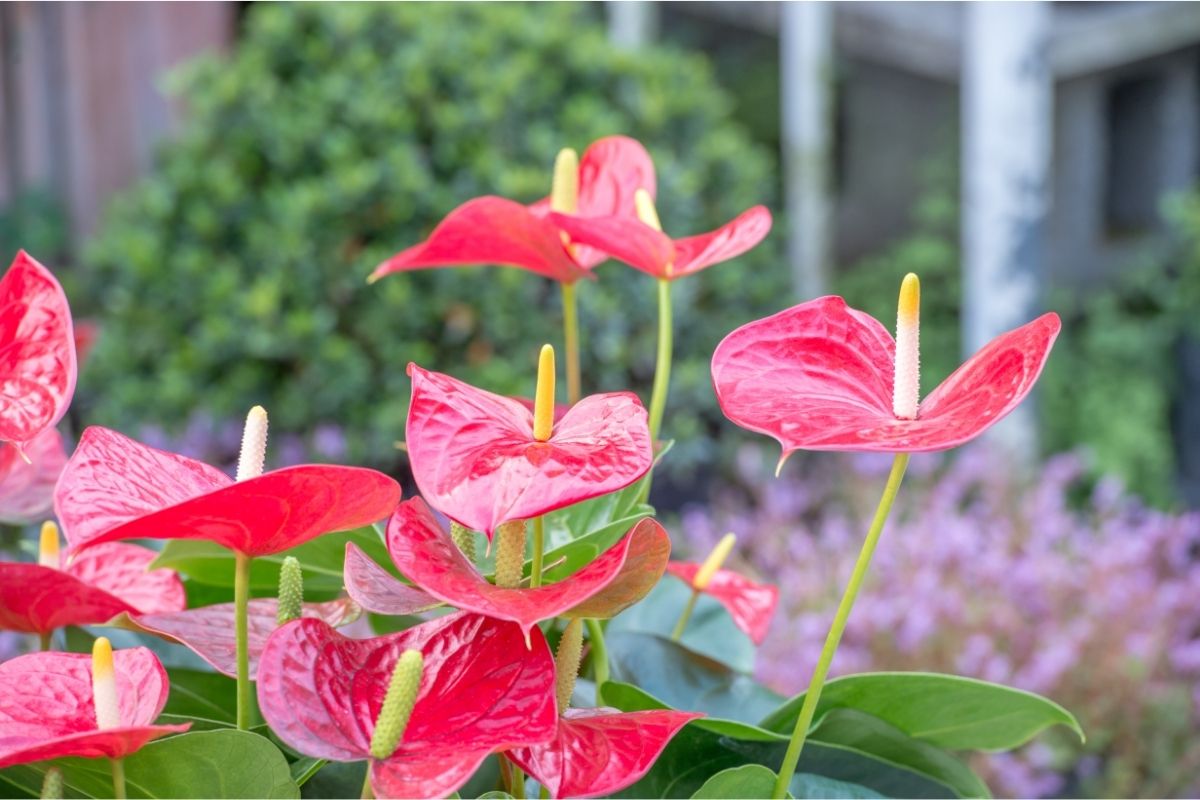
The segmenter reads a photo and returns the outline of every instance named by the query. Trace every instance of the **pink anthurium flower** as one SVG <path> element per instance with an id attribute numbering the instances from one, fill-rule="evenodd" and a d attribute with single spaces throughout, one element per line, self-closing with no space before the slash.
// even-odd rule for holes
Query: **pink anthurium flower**
<path id="1" fill-rule="evenodd" d="M 508 757 L 547 788 L 552 797 L 596 797 L 616 792 L 636 782 L 648 772 L 670 740 L 684 725 L 704 714 L 671 710 L 650 710 L 626 713 L 610 708 L 567 709 L 560 718 L 554 740 L 548 743 L 509 750 Z"/>
<path id="2" fill-rule="evenodd" d="M 67 456 L 61 434 L 55 428 L 47 428 L 24 447 L 25 461 L 11 447 L 0 449 L 0 462 L 8 466 L 0 466 L 0 521 L 18 525 L 26 525 L 45 518 L 53 508 L 53 492 L 58 479 L 67 461 Z"/>
<path id="3" fill-rule="evenodd" d="M 129 622 L 133 628 L 154 634 L 186 646 L 224 675 L 237 678 L 237 662 L 235 628 L 235 607 L 232 602 L 193 609 L 161 613 L 129 614 Z M 270 635 L 278 626 L 277 619 L 278 601 L 272 597 L 250 600 L 248 607 L 248 639 L 249 673 L 251 680 L 256 678 L 259 659 Z M 303 603 L 301 617 L 319 619 L 334 627 L 350 624 L 361 616 L 361 609 L 353 600 L 343 598 L 325 602 Z"/>
<path id="4" fill-rule="evenodd" d="M 24 655 L 0 664 L 0 768 L 69 756 L 121 758 L 135 752 L 151 740 L 190 729 L 190 725 L 153 725 L 165 705 L 169 689 L 168 676 L 155 655 L 144 647 L 107 652 L 107 673 L 94 663 L 93 656 L 77 653 L 42 652 Z M 112 687 L 107 695 L 96 693 L 94 687 L 105 681 Z"/>
<path id="5" fill-rule="evenodd" d="M 758 646 L 765 640 L 778 600 L 778 587 L 755 582 L 731 570 L 717 569 L 702 586 L 697 586 L 696 577 L 704 564 L 698 563 L 671 561 L 667 566 L 666 571 L 682 581 L 695 591 L 711 596 L 726 608 L 736 626 L 750 637 Z"/>
<path id="6" fill-rule="evenodd" d="M 636 524 L 623 539 L 574 574 L 557 583 L 531 588 L 506 588 L 490 584 L 462 554 L 419 497 L 401 503 L 387 525 L 388 550 L 399 571 L 430 596 L 458 608 L 495 618 L 515 622 L 526 635 L 542 620 L 560 616 L 606 619 L 644 598 L 664 572 L 670 552 L 670 538 L 658 522 L 648 518 Z M 347 558 L 347 585 L 353 598 L 369 610 L 379 613 L 398 613 L 388 600 L 407 602 L 415 591 L 370 562 L 366 564 Z M 372 593 L 360 592 L 364 572 L 373 576 Z"/>
<path id="7" fill-rule="evenodd" d="M 608 256 L 588 246 L 572 246 L 551 216 L 548 198 L 529 206 L 496 196 L 483 196 L 467 202 L 450 212 L 426 240 L 388 259 L 371 274 L 371 281 L 399 271 L 473 264 L 496 264 L 521 268 L 569 285 L 589 275 L 589 271 Z M 577 209 L 584 216 L 604 217 L 634 214 L 634 192 L 640 188 L 654 194 L 655 176 L 652 161 L 641 144 L 625 136 L 612 136 L 596 141 L 585 152 L 577 167 Z"/>
<path id="8" fill-rule="evenodd" d="M 74 551 L 105 542 L 124 539 L 206 539 L 250 557 L 279 553 L 327 532 L 355 528 L 387 517 L 400 499 L 400 487 L 392 478 L 370 469 L 329 465 L 302 465 L 276 470 L 237 482 L 215 468 L 195 460 L 151 448 L 106 428 L 88 427 L 58 483 L 54 503 L 68 541 Z"/>
<path id="9" fill-rule="evenodd" d="M 634 216 L 589 217 L 581 210 L 577 215 L 551 214 L 551 218 L 572 240 L 595 248 L 637 269 L 660 279 L 669 281 L 693 274 L 715 264 L 735 258 L 756 246 L 769 233 L 772 223 L 770 212 L 763 206 L 754 206 L 719 228 L 709 232 L 679 239 L 673 239 Z"/>
<path id="10" fill-rule="evenodd" d="M 406 432 L 407 446 L 415 481 L 429 503 L 454 521 L 490 537 L 502 522 L 529 519 L 581 501 L 622 489 L 645 475 L 652 465 L 653 457 L 645 410 L 637 396 L 627 392 L 592 395 L 584 398 L 554 423 L 550 437 L 540 442 L 534 435 L 534 414 L 521 402 L 481 390 L 450 377 L 409 364 L 413 387 Z"/>
<path id="11" fill-rule="evenodd" d="M 43 527 L 40 564 L 0 562 L 0 628 L 45 635 L 62 626 L 102 624 L 123 613 L 171 613 L 186 608 L 186 595 L 178 575 L 170 569 L 147 569 L 158 553 L 147 548 L 125 543 L 108 543 L 78 554 L 69 560 L 62 560 L 58 551 L 57 529 L 51 522 Z"/>
<path id="12" fill-rule="evenodd" d="M 1014 409 L 1032 388 L 1043 367 L 1060 328 L 1060 318 L 1052 312 L 992 340 L 917 405 L 916 345 L 917 297 L 914 275 L 908 299 L 902 291 L 900 331 L 905 341 L 900 347 L 880 321 L 849 307 L 841 297 L 827 295 L 733 330 L 718 346 L 712 360 L 712 378 L 724 415 L 742 427 L 772 436 L 783 446 L 783 459 L 796 449 L 853 451 L 922 452 L 950 449 L 973 439 Z"/>
<path id="13" fill-rule="evenodd" d="M 554 662 L 541 631 L 535 628 L 531 647 L 527 648 L 517 625 L 462 612 L 437 619 L 396 634 L 365 640 L 346 639 L 320 620 L 304 619 L 287 623 L 272 634 L 262 655 L 257 692 L 261 711 L 275 733 L 290 747 L 308 756 L 344 762 L 370 760 L 370 784 L 378 797 L 446 797 L 464 784 L 490 753 L 547 741 L 554 737 L 557 713 L 553 691 Z M 415 650 L 424 658 L 406 722 L 385 755 L 375 755 L 378 729 L 391 720 L 380 720 L 400 657 Z"/>
<path id="14" fill-rule="evenodd" d="M 55 425 L 66 411 L 74 391 L 77 375 L 76 351 L 71 314 L 63 289 L 50 272 L 22 250 L 0 281 L 0 387 L 0 442 L 8 442 L 21 451 L 41 433 Z"/>

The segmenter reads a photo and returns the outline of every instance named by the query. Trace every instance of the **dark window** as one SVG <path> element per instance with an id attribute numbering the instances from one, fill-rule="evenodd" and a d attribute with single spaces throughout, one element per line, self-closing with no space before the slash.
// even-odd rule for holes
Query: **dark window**
<path id="1" fill-rule="evenodd" d="M 1163 131 L 1165 88 L 1163 79 L 1157 75 L 1143 75 L 1114 83 L 1108 89 L 1106 106 L 1107 142 L 1104 200 L 1106 230 L 1109 236 L 1116 237 L 1141 233 L 1155 227 L 1159 216 L 1159 202 L 1162 191 L 1162 137 L 1169 132 Z"/>

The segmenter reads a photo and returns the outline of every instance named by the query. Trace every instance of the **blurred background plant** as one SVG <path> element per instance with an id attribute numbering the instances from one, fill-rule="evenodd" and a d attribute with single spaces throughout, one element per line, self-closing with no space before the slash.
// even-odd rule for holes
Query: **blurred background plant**
<path id="1" fill-rule="evenodd" d="M 1172 514 L 1148 508 L 1113 478 L 1089 479 L 1083 460 L 1073 454 L 1052 458 L 1034 475 L 1024 479 L 986 446 L 974 445 L 955 457 L 917 456 L 832 667 L 835 674 L 875 670 L 925 670 L 969 675 L 1040 693 L 1075 711 L 1089 738 L 1085 747 L 1069 736 L 1046 737 L 1015 756 L 995 756 L 984 769 L 999 797 L 1189 797 L 1200 791 L 1200 679 L 1200 513 Z M 684 508 L 678 527 L 692 556 L 705 553 L 727 530 L 738 533 L 743 568 L 781 586 L 781 609 L 759 659 L 759 677 L 783 692 L 801 692 L 813 667 L 888 468 L 887 456 L 840 457 L 827 454 L 790 461 L 781 480 L 769 480 L 775 453 L 749 445 L 739 456 L 739 480 L 707 507 Z"/>
<path id="2" fill-rule="evenodd" d="M 705 231 L 754 203 L 774 201 L 775 169 L 771 151 L 752 142 L 728 113 L 730 104 L 703 57 L 660 46 L 632 56 L 613 49 L 585 6 L 539 5 L 535 27 L 525 7 L 504 4 L 255 6 L 233 58 L 201 60 L 175 76 L 172 85 L 191 112 L 183 134 L 162 148 L 155 171 L 117 202 L 70 289 L 84 313 L 104 311 L 105 332 L 81 386 L 78 406 L 89 421 L 134 431 L 152 421 L 171 437 L 242 415 L 247 404 L 263 403 L 277 431 L 323 431 L 337 453 L 311 438 L 300 443 L 319 454 L 396 468 L 409 391 L 405 366 L 412 360 L 505 394 L 531 393 L 537 345 L 561 335 L 556 286 L 523 272 L 492 268 L 414 273 L 367 286 L 364 278 L 382 258 L 421 239 L 447 210 L 476 195 L 494 193 L 530 202 L 548 193 L 553 156 L 562 145 L 581 149 L 600 136 L 623 131 L 645 142 L 659 170 L 660 213 L 669 231 Z M 680 284 L 678 350 L 668 434 L 679 441 L 671 460 L 680 471 L 712 459 L 719 416 L 709 385 L 708 357 L 720 336 L 750 316 L 773 311 L 788 282 L 775 243 L 767 243 L 743 259 Z M 585 388 L 590 391 L 648 387 L 654 364 L 654 281 L 612 261 L 581 292 Z M 218 446 L 237 442 L 233 427 L 208 441 Z"/>

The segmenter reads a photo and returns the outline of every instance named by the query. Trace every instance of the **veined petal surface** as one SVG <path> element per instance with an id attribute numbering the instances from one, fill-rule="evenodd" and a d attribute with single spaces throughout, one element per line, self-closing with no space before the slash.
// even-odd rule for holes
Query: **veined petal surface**
<path id="1" fill-rule="evenodd" d="M 702 592 L 713 597 L 728 611 L 735 625 L 749 636 L 758 646 L 765 640 L 778 600 L 778 587 L 758 583 L 731 570 L 719 569 Z M 668 564 L 667 571 L 690 586 L 701 566 L 697 563 L 673 561 Z"/>

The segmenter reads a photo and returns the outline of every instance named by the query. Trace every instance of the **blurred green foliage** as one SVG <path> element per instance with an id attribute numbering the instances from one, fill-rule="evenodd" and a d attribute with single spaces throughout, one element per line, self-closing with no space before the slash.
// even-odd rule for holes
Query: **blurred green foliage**
<path id="1" fill-rule="evenodd" d="M 548 193 L 553 159 L 563 145 L 582 149 L 599 136 L 622 132 L 644 141 L 658 165 L 660 217 L 676 236 L 712 228 L 754 203 L 774 201 L 774 154 L 752 142 L 736 122 L 705 58 L 663 46 L 627 54 L 610 47 L 593 4 L 257 4 L 248 10 L 244 35 L 231 57 L 201 59 L 173 78 L 171 87 L 189 108 L 189 124 L 162 150 L 154 172 L 114 204 L 102 235 L 89 247 L 72 296 L 104 321 L 103 335 L 79 387 L 88 420 L 135 431 L 140 424 L 161 423 L 177 431 L 197 408 L 221 418 L 239 418 L 252 403 L 266 404 L 275 430 L 303 431 L 325 421 L 345 427 L 350 458 L 387 466 L 395 457 L 393 442 L 402 437 L 410 387 L 404 368 L 412 360 L 502 393 L 531 394 L 539 343 L 561 341 L 558 286 L 523 271 L 491 268 L 449 269 L 394 276 L 368 287 L 364 278 L 381 259 L 423 238 L 444 213 L 470 197 L 493 193 L 529 202 Z M 741 259 L 676 284 L 676 366 L 664 434 L 680 441 L 670 460 L 678 467 L 711 458 L 718 416 L 707 364 L 717 340 L 737 325 L 787 304 L 788 278 L 775 238 Z M 654 280 L 611 261 L 580 292 L 585 391 L 648 389 L 654 366 Z"/>
<path id="2" fill-rule="evenodd" d="M 0 212 L 0 252 L 6 260 L 3 265 L 5 269 L 19 250 L 24 249 L 44 264 L 53 265 L 57 263 L 67 240 L 67 227 L 63 210 L 50 190 L 32 188 L 19 191 Z"/>

